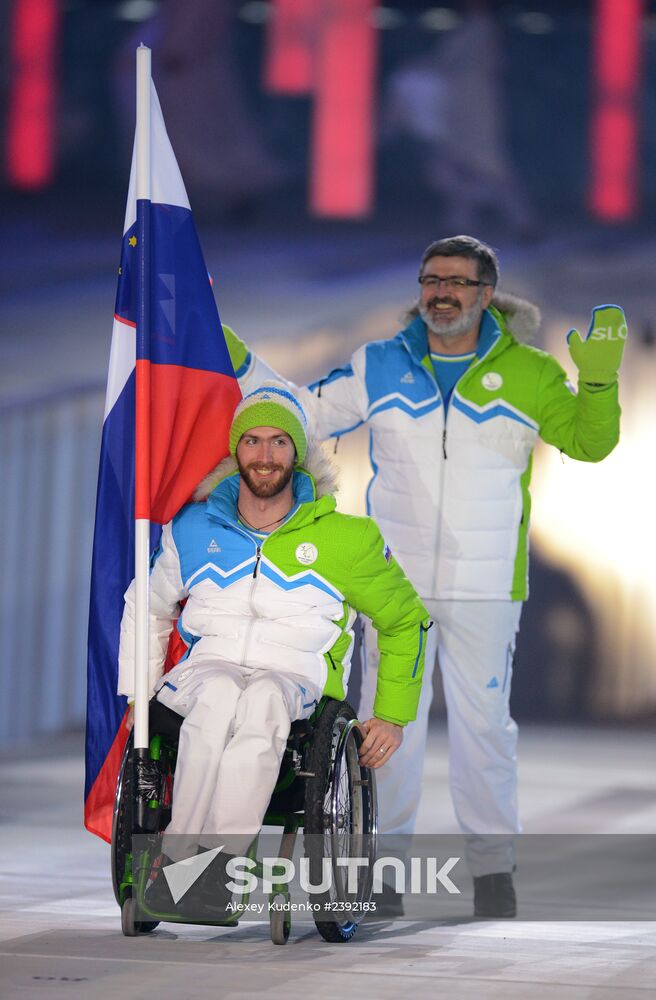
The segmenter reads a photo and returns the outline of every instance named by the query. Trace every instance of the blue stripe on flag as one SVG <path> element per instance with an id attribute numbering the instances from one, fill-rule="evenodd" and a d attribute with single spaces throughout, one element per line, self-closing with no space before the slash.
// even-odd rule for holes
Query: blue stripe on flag
<path id="1" fill-rule="evenodd" d="M 153 203 L 150 207 L 151 301 L 150 323 L 151 327 L 150 358 L 152 363 L 176 365 L 233 376 L 233 370 L 224 336 L 217 336 L 217 309 L 191 212 L 182 207 Z M 120 276 L 116 307 L 117 315 L 136 324 L 136 275 L 138 248 L 138 232 L 136 223 L 126 233 L 123 239 Z M 147 352 L 137 344 L 137 358 L 147 357 Z"/>

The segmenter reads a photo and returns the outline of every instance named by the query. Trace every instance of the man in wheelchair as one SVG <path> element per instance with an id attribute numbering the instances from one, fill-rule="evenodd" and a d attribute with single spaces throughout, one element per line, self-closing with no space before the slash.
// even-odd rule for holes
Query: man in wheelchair
<path id="1" fill-rule="evenodd" d="M 184 718 L 180 729 L 171 818 L 163 839 L 164 858 L 174 861 L 223 844 L 224 850 L 203 875 L 216 906 L 225 908 L 229 899 L 221 878 L 228 857 L 245 852 L 259 831 L 277 779 L 292 721 L 309 717 L 323 694 L 343 700 L 349 675 L 356 610 L 370 617 L 377 632 L 381 655 L 373 718 L 364 721 L 360 763 L 374 769 L 386 763 L 401 743 L 404 725 L 415 718 L 421 688 L 425 632 L 430 626 L 428 614 L 371 519 L 336 512 L 333 471 L 319 447 L 308 444 L 306 416 L 299 402 L 283 384 L 267 383 L 241 401 L 235 412 L 229 439 L 231 455 L 206 477 L 190 502 L 163 529 L 160 545 L 150 561 L 149 680 L 151 697 Z M 119 694 L 134 697 L 134 584 L 126 592 L 120 644 Z M 183 657 L 167 674 L 162 672 L 173 620 L 187 648 Z M 164 911 L 173 905 L 165 878 L 156 878 L 146 892 L 147 905 Z"/>

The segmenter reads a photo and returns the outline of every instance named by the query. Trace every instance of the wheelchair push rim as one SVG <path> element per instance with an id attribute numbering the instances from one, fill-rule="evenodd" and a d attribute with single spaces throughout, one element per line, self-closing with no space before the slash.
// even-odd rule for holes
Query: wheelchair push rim
<path id="1" fill-rule="evenodd" d="M 330 888 L 313 896 L 313 900 L 320 905 L 313 913 L 317 930 L 328 942 L 350 941 L 369 908 L 376 851 L 377 822 L 375 778 L 372 770 L 361 765 L 359 759 L 359 749 L 363 739 L 353 709 L 345 702 L 332 702 L 322 716 L 315 731 L 312 767 L 313 777 L 307 782 L 305 822 L 306 847 L 313 884 L 320 884 L 325 870 L 324 863 L 327 858 L 331 875 Z M 355 874 L 337 860 L 345 861 L 351 858 L 366 859 L 366 865 L 356 865 Z"/>

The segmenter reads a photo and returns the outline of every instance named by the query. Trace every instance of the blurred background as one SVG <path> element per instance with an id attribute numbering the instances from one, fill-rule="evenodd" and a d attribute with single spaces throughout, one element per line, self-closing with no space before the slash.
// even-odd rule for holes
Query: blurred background
<path id="1" fill-rule="evenodd" d="M 394 335 L 415 293 L 418 260 L 430 240 L 461 232 L 474 234 L 498 248 L 503 288 L 538 303 L 544 318 L 538 345 L 554 353 L 573 377 L 564 337 L 572 325 L 586 330 L 592 305 L 616 301 L 627 311 L 630 334 L 621 381 L 622 443 L 602 465 L 586 467 L 539 445 L 534 464 L 531 589 L 517 649 L 512 706 L 517 720 L 644 723 L 656 716 L 656 541 L 653 527 L 656 336 L 654 269 L 656 262 L 656 3 L 652 0 L 523 0 L 519 2 L 374 2 L 370 0 L 121 0 L 5 0 L 0 6 L 0 226 L 2 307 L 0 341 L 0 529 L 2 558 L 0 739 L 8 746 L 84 724 L 88 595 L 99 442 L 134 121 L 134 50 L 141 40 L 153 48 L 153 73 L 171 140 L 185 181 L 222 318 L 285 375 L 303 383 L 339 365 L 364 341 Z M 335 457 L 341 468 L 340 507 L 360 514 L 369 471 L 366 432 L 341 439 Z M 438 692 L 433 712 L 444 711 Z"/>

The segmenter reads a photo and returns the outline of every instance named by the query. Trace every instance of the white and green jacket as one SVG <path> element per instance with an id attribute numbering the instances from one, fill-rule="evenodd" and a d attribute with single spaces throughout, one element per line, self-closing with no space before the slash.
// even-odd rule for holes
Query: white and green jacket
<path id="1" fill-rule="evenodd" d="M 160 546 L 153 557 L 150 578 L 150 694 L 161 681 L 170 630 L 174 620 L 187 649 L 183 659 L 190 665 L 210 657 L 244 666 L 288 672 L 308 679 L 328 696 L 344 699 L 353 648 L 353 624 L 358 610 L 371 618 L 377 629 L 381 656 L 374 714 L 379 718 L 401 725 L 415 719 L 421 686 L 426 631 L 430 626 L 429 615 L 371 519 L 337 513 L 334 496 L 328 491 L 334 484 L 329 466 L 316 447 L 309 449 L 303 468 L 293 472 L 294 507 L 284 524 L 262 539 L 245 529 L 235 516 L 240 480 L 234 459 L 227 459 L 201 483 L 193 503 L 187 504 L 163 530 Z M 134 669 L 134 583 L 126 593 L 119 654 L 119 693 L 132 697 Z"/>
<path id="2" fill-rule="evenodd" d="M 595 388 L 581 383 L 577 394 L 569 384 L 565 372 L 551 355 L 518 341 L 518 328 L 538 312 L 532 306 L 509 296 L 498 296 L 484 315 L 475 359 L 456 385 L 446 414 L 428 354 L 426 328 L 419 316 L 392 339 L 368 343 L 355 352 L 350 363 L 310 386 L 295 391 L 307 411 L 313 433 L 323 439 L 339 436 L 366 422 L 370 431 L 370 459 L 374 475 L 367 490 L 367 510 L 376 520 L 399 561 L 423 599 L 526 599 L 527 593 L 531 458 L 538 436 L 574 459 L 595 462 L 606 457 L 618 441 L 620 413 L 616 383 Z M 244 393 L 275 374 L 226 327 L 233 364 Z"/>

